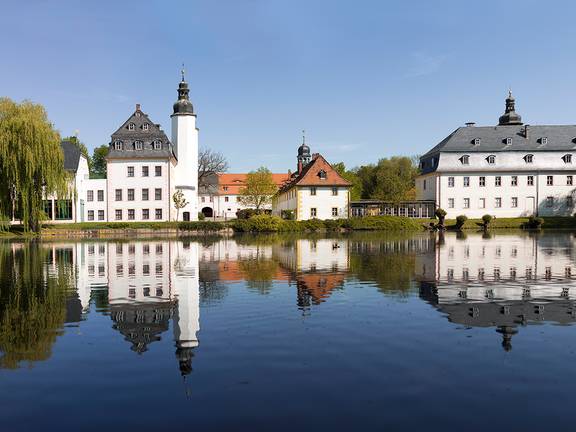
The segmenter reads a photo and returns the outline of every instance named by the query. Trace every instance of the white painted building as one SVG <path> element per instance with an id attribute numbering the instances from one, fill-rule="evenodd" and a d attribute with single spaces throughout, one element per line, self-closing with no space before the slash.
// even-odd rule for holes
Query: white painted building
<path id="1" fill-rule="evenodd" d="M 349 217 L 350 189 L 351 184 L 337 173 L 320 154 L 311 155 L 309 147 L 304 143 L 298 148 L 298 163 L 297 170 L 291 177 L 280 189 L 273 200 L 272 211 L 274 215 L 281 216 L 286 211 L 292 212 L 296 220 L 323 219 L 343 219 Z"/>
<path id="2" fill-rule="evenodd" d="M 472 122 L 458 129 L 419 159 L 422 173 L 416 180 L 417 200 L 434 200 L 437 206 L 446 210 L 448 219 L 462 214 L 476 219 L 488 214 L 499 217 L 515 217 L 535 215 L 544 216 L 569 216 L 575 212 L 575 200 L 574 178 L 576 174 L 576 125 L 535 126 L 524 125 L 515 110 L 515 101 L 511 93 L 506 100 L 506 109 L 497 126 L 476 127 Z"/>

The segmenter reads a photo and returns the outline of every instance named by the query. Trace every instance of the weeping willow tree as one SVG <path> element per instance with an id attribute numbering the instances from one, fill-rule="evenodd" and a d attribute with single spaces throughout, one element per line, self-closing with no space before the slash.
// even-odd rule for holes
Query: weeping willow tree
<path id="1" fill-rule="evenodd" d="M 27 362 L 31 366 L 34 362 L 46 360 L 50 357 L 53 344 L 62 331 L 66 316 L 66 300 L 74 284 L 72 267 L 58 263 L 51 272 L 47 263 L 50 252 L 34 241 L 31 244 L 18 244 L 0 243 L 0 368 L 18 368 L 22 362 Z"/>
<path id="2" fill-rule="evenodd" d="M 4 221 L 3 226 L 18 213 L 25 230 L 39 232 L 44 213 L 43 199 L 51 194 L 61 198 L 70 197 L 70 176 L 64 169 L 63 153 L 60 146 L 60 136 L 48 120 L 46 112 L 42 106 L 28 102 L 17 103 L 7 98 L 0 98 L 0 220 Z"/>

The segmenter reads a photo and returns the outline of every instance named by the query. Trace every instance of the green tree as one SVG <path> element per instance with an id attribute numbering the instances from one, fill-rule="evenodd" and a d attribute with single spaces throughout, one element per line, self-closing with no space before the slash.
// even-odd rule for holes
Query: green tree
<path id="1" fill-rule="evenodd" d="M 271 203 L 273 195 L 277 192 L 278 188 L 274 182 L 271 172 L 266 167 L 261 167 L 247 174 L 246 185 L 241 191 L 239 198 L 240 203 L 247 207 L 255 208 L 258 212 L 264 205 Z"/>
<path id="2" fill-rule="evenodd" d="M 185 197 L 181 189 L 177 189 L 179 190 L 176 190 L 172 197 L 174 205 L 175 209 L 176 207 L 177 213 L 176 220 L 178 220 L 179 216 L 180 209 L 185 208 L 189 203 L 185 198 Z"/>
<path id="3" fill-rule="evenodd" d="M 44 213 L 43 199 L 48 195 L 54 194 L 58 198 L 71 197 L 70 176 L 64 169 L 63 153 L 60 144 L 60 136 L 49 121 L 43 106 L 26 101 L 19 104 L 7 98 L 0 98 L 0 220 L 10 220 L 15 214 L 19 214 L 25 230 L 39 232 Z"/>
<path id="4" fill-rule="evenodd" d="M 353 169 L 352 171 L 346 169 L 344 162 L 340 162 L 332 165 L 332 167 L 346 180 L 353 184 L 350 189 L 350 199 L 353 201 L 358 200 L 362 198 L 362 191 L 363 187 L 362 182 L 360 178 Z"/>
<path id="5" fill-rule="evenodd" d="M 395 202 L 415 199 L 415 179 L 418 174 L 418 169 L 411 157 L 393 157 L 380 159 L 376 165 L 373 164 L 362 166 L 356 170 L 356 174 L 359 178 L 362 185 L 362 197 L 368 199 L 377 199 Z"/>
<path id="6" fill-rule="evenodd" d="M 96 147 L 93 152 L 91 170 L 90 174 L 91 178 L 100 179 L 107 177 L 106 156 L 108 155 L 109 149 L 109 145 L 101 145 L 103 146 Z"/>

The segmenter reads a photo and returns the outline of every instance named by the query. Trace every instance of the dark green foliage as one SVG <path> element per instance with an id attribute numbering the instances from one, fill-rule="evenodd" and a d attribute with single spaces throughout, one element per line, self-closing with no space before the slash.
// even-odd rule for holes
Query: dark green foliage
<path id="1" fill-rule="evenodd" d="M 533 215 L 531 215 L 528 220 L 527 225 L 528 228 L 533 229 L 539 229 L 544 223 L 544 219 L 540 217 L 537 217 Z"/>
<path id="2" fill-rule="evenodd" d="M 487 214 L 482 216 L 483 226 L 486 228 L 488 228 L 493 218 L 491 215 Z"/>
<path id="3" fill-rule="evenodd" d="M 212 232 L 219 231 L 225 228 L 224 224 L 219 222 L 209 221 L 192 221 L 188 222 L 178 222 L 178 230 L 189 231 L 197 231 Z"/>
<path id="4" fill-rule="evenodd" d="M 362 198 L 369 199 L 376 199 L 394 202 L 415 199 L 415 179 L 419 172 L 417 166 L 411 158 L 407 157 L 391 157 L 390 159 L 386 158 L 380 159 L 376 165 L 373 164 L 362 166 L 354 170 L 354 174 L 360 179 L 362 194 Z"/>
<path id="5" fill-rule="evenodd" d="M 346 170 L 344 162 L 340 162 L 335 164 L 332 164 L 332 168 L 346 180 L 353 184 L 350 189 L 350 200 L 354 201 L 362 199 L 362 194 L 363 186 L 362 181 L 355 170 Z"/>
<path id="6" fill-rule="evenodd" d="M 109 145 L 103 145 L 94 149 L 91 163 L 90 178 L 101 179 L 107 177 L 106 156 L 108 155 L 109 149 Z"/>
<path id="7" fill-rule="evenodd" d="M 281 214 L 282 219 L 287 220 L 295 220 L 295 212 L 292 210 L 283 210 L 282 209 Z"/>
<path id="8" fill-rule="evenodd" d="M 248 219 L 253 216 L 254 216 L 261 213 L 255 209 L 249 208 L 245 209 L 237 210 L 236 215 L 238 219 Z"/>
<path id="9" fill-rule="evenodd" d="M 447 213 L 444 209 L 440 208 L 437 208 L 435 211 L 435 215 L 438 219 L 438 225 L 443 226 L 444 226 L 445 218 L 445 217 Z"/>
<path id="10" fill-rule="evenodd" d="M 456 225 L 457 229 L 462 229 L 462 228 L 468 219 L 467 216 L 463 215 L 460 215 L 456 217 Z"/>
<path id="11" fill-rule="evenodd" d="M 205 220 L 205 216 L 204 213 L 200 212 L 198 214 L 198 220 L 201 221 Z"/>

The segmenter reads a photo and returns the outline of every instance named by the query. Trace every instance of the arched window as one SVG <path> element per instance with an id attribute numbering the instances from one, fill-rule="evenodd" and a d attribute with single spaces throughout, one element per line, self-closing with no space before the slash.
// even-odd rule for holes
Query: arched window
<path id="1" fill-rule="evenodd" d="M 567 154 L 562 157 L 562 158 L 565 163 L 572 163 L 572 156 L 571 154 Z"/>
<path id="2" fill-rule="evenodd" d="M 489 155 L 486 159 L 489 165 L 490 164 L 495 164 L 495 155 Z"/>
<path id="3" fill-rule="evenodd" d="M 133 123 L 129 123 L 128 128 L 128 130 L 132 131 L 135 130 L 135 124 Z"/>
<path id="4" fill-rule="evenodd" d="M 143 142 L 141 141 L 135 141 L 134 144 L 136 150 L 142 150 L 143 148 Z"/>
<path id="5" fill-rule="evenodd" d="M 117 140 L 114 142 L 115 150 L 122 150 L 122 141 L 118 140 Z"/>
<path id="6" fill-rule="evenodd" d="M 469 155 L 464 155 L 459 159 L 463 165 L 469 165 Z"/>
<path id="7" fill-rule="evenodd" d="M 526 163 L 533 163 L 533 157 L 535 157 L 531 154 L 526 154 L 528 155 L 525 155 L 524 159 Z"/>
<path id="8" fill-rule="evenodd" d="M 149 129 L 149 125 L 148 123 L 144 123 L 142 127 L 144 131 L 148 131 Z"/>

